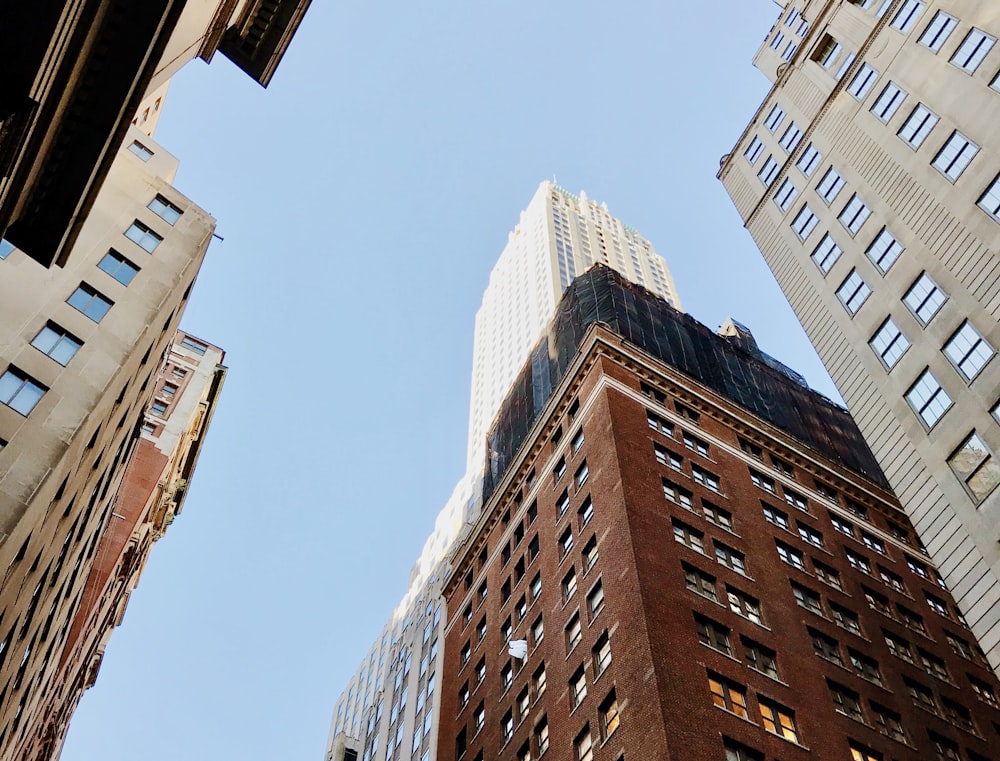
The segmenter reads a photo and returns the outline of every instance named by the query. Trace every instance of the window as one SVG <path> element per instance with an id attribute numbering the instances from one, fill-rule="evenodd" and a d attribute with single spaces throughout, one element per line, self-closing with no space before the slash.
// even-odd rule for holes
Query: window
<path id="1" fill-rule="evenodd" d="M 128 150 L 140 158 L 144 162 L 149 160 L 154 154 L 152 151 L 138 141 L 134 141 L 128 146 Z"/>
<path id="2" fill-rule="evenodd" d="M 802 495 L 786 487 L 784 490 L 785 499 L 788 504 L 791 505 L 804 512 L 808 512 L 808 503 L 806 498 Z"/>
<path id="3" fill-rule="evenodd" d="M 944 601 L 931 594 L 925 592 L 924 594 L 926 601 L 930 608 L 940 615 L 947 617 L 950 617 L 947 605 Z"/>
<path id="4" fill-rule="evenodd" d="M 875 660 L 854 650 L 849 650 L 848 652 L 854 672 L 866 680 L 882 685 L 882 680 L 878 664 Z"/>
<path id="5" fill-rule="evenodd" d="M 683 442 L 686 447 L 705 457 L 709 457 L 709 445 L 710 444 L 689 433 L 685 432 L 683 434 Z"/>
<path id="6" fill-rule="evenodd" d="M 180 343 L 180 346 L 197 354 L 204 355 L 208 349 L 207 345 L 189 336 L 184 335 Z"/>
<path id="7" fill-rule="evenodd" d="M 848 313 L 853 316 L 858 312 L 871 293 L 871 289 L 865 282 L 860 274 L 855 268 L 850 273 L 841 284 L 837 290 L 837 296 Z"/>
<path id="8" fill-rule="evenodd" d="M 711 490 L 718 492 L 720 491 L 720 480 L 719 476 L 704 469 L 696 465 L 692 465 L 692 477 L 695 482 Z"/>
<path id="9" fill-rule="evenodd" d="M 543 755 L 548 750 L 549 744 L 549 732 L 546 718 L 544 717 L 535 728 L 534 733 L 535 737 L 535 741 L 539 756 Z"/>
<path id="10" fill-rule="evenodd" d="M 524 720 L 529 712 L 530 704 L 530 695 L 528 687 L 526 686 L 517 697 L 517 717 L 519 722 Z"/>
<path id="11" fill-rule="evenodd" d="M 583 549 L 583 562 L 584 574 L 593 568 L 597 561 L 599 556 L 596 536 L 592 536 L 585 545 Z"/>
<path id="12" fill-rule="evenodd" d="M 830 607 L 832 617 L 837 625 L 847 631 L 860 635 L 861 631 L 858 617 L 856 613 L 844 607 L 831 602 Z"/>
<path id="13" fill-rule="evenodd" d="M 163 238 L 142 222 L 136 220 L 124 233 L 127 238 L 135 243 L 149 253 L 153 253 Z"/>
<path id="14" fill-rule="evenodd" d="M 575 708 L 587 697 L 587 684 L 585 672 L 582 665 L 570 679 L 569 684 L 570 702 L 571 708 Z"/>
<path id="15" fill-rule="evenodd" d="M 870 563 L 867 558 L 846 548 L 845 552 L 848 563 L 856 570 L 869 575 L 871 574 L 871 568 Z"/>
<path id="16" fill-rule="evenodd" d="M 801 538 L 806 542 L 816 547 L 823 548 L 824 544 L 822 534 L 816 530 L 808 526 L 798 523 L 798 532 Z"/>
<path id="17" fill-rule="evenodd" d="M 922 325 L 927 325 L 947 300 L 948 295 L 924 272 L 913 284 L 903 297 L 904 302 Z"/>
<path id="18" fill-rule="evenodd" d="M 763 165 L 757 176 L 765 187 L 769 187 L 774 181 L 780 169 L 778 162 L 770 155 Z"/>
<path id="19" fill-rule="evenodd" d="M 754 485 L 772 494 L 776 494 L 775 480 L 752 469 L 750 469 L 751 480 Z"/>
<path id="20" fill-rule="evenodd" d="M 486 618 L 484 617 L 477 625 L 476 631 L 477 637 L 477 642 L 482 642 L 485 638 L 487 631 L 487 627 Z"/>
<path id="21" fill-rule="evenodd" d="M 952 182 L 956 181 L 978 152 L 979 146 L 964 135 L 956 130 L 952 134 L 932 161 L 933 166 Z"/>
<path id="22" fill-rule="evenodd" d="M 959 747 L 955 742 L 936 733 L 928 730 L 928 735 L 935 752 L 935 757 L 941 761 L 961 761 L 961 757 L 959 751 Z"/>
<path id="23" fill-rule="evenodd" d="M 111 301 L 85 283 L 82 283 L 67 300 L 67 303 L 95 322 L 100 322 L 113 305 Z"/>
<path id="24" fill-rule="evenodd" d="M 466 707 L 469 701 L 470 696 L 470 692 L 468 682 L 467 682 L 462 685 L 459 691 L 459 703 L 460 709 Z"/>
<path id="25" fill-rule="evenodd" d="M 792 121 L 783 134 L 779 142 L 780 146 L 788 153 L 791 153 L 798 145 L 801 140 L 803 133 L 801 129 Z"/>
<path id="26" fill-rule="evenodd" d="M 702 503 L 704 517 L 727 531 L 733 531 L 732 514 L 725 510 L 703 499 Z"/>
<path id="27" fill-rule="evenodd" d="M 511 664 L 509 661 L 501 670 L 501 675 L 502 689 L 505 691 L 510 688 L 513 680 L 513 669 Z"/>
<path id="28" fill-rule="evenodd" d="M 593 587 L 587 597 L 587 603 L 590 619 L 593 620 L 603 610 L 605 599 L 602 582 L 598 580 L 597 584 Z"/>
<path id="29" fill-rule="evenodd" d="M 922 617 L 918 614 L 901 605 L 897 605 L 897 609 L 900 617 L 906 627 L 923 634 L 927 633 Z"/>
<path id="30" fill-rule="evenodd" d="M 883 123 L 888 123 L 896 113 L 907 96 L 906 92 L 893 82 L 890 81 L 883 90 L 876 101 L 871 108 L 871 112 Z"/>
<path id="31" fill-rule="evenodd" d="M 533 562 L 538 555 L 539 551 L 539 539 L 537 533 L 529 540 L 527 552 L 529 563 Z M 515 539 L 517 539 L 517 532 L 515 532 Z"/>
<path id="32" fill-rule="evenodd" d="M 579 520 L 581 529 L 586 527 L 590 522 L 594 515 L 594 509 L 591 498 L 588 496 L 584 501 L 578 511 Z"/>
<path id="33" fill-rule="evenodd" d="M 839 82 L 847 72 L 855 60 L 856 55 L 854 52 L 850 52 L 842 61 L 835 74 L 835 79 Z"/>
<path id="34" fill-rule="evenodd" d="M 803 152 L 796 164 L 797 168 L 801 171 L 804 176 L 809 177 L 811 176 L 822 159 L 822 154 L 811 142 Z"/>
<path id="35" fill-rule="evenodd" d="M 768 505 L 764 504 L 763 507 L 763 512 L 766 519 L 773 524 L 790 531 L 790 526 L 787 514 Z"/>
<path id="36" fill-rule="evenodd" d="M 995 38 L 974 27 L 970 31 L 952 56 L 950 62 L 967 73 L 972 74 L 976 71 L 996 42 Z"/>
<path id="37" fill-rule="evenodd" d="M 904 0 L 900 9 L 894 17 L 891 23 L 892 28 L 904 33 L 908 32 L 913 26 L 924 8 L 924 3 L 917 0 Z M 885 7 L 889 3 L 883 3 L 883 9 L 880 9 L 878 16 L 881 17 Z"/>
<path id="38" fill-rule="evenodd" d="M 606 740 L 618 728 L 620 721 L 619 709 L 616 696 L 616 692 L 613 688 L 599 707 L 600 724 L 602 740 Z"/>
<path id="39" fill-rule="evenodd" d="M 766 128 L 773 133 L 781 123 L 784 117 L 785 113 L 783 109 L 780 105 L 775 104 L 769 113 L 764 123 Z"/>
<path id="40" fill-rule="evenodd" d="M 567 652 L 572 651 L 580 641 L 582 637 L 582 629 L 579 614 L 575 614 L 567 625 L 565 631 L 567 648 Z"/>
<path id="41" fill-rule="evenodd" d="M 571 441 L 571 450 L 574 455 L 579 452 L 585 442 L 585 439 L 583 429 L 581 428 L 576 432 Z"/>
<path id="42" fill-rule="evenodd" d="M 918 649 L 921 665 L 924 671 L 933 676 L 944 681 L 950 681 L 950 676 L 947 667 L 944 661 L 936 656 L 922 649 Z"/>
<path id="43" fill-rule="evenodd" d="M 875 750 L 851 740 L 849 744 L 851 755 L 851 761 L 883 761 L 883 755 Z"/>
<path id="44" fill-rule="evenodd" d="M 974 430 L 961 445 L 948 459 L 948 463 L 954 473 L 965 485 L 977 500 L 983 500 L 1000 482 L 1000 466 L 983 439 Z"/>
<path id="45" fill-rule="evenodd" d="M 986 190 L 977 202 L 978 206 L 995 220 L 1000 222 L 1000 176 L 998 176 Z"/>
<path id="46" fill-rule="evenodd" d="M 28 416 L 48 389 L 32 378 L 11 366 L 0 377 L 0 402 L 24 416 Z"/>
<path id="47" fill-rule="evenodd" d="M 985 341 L 967 319 L 945 345 L 943 350 L 945 354 L 967 380 L 972 381 L 996 353 L 993 347 Z"/>
<path id="48" fill-rule="evenodd" d="M 870 339 L 869 344 L 886 368 L 892 369 L 909 346 L 909 342 L 890 316 L 880 327 L 874 336 Z"/>
<path id="49" fill-rule="evenodd" d="M 744 554 L 720 542 L 714 541 L 716 560 L 721 564 L 743 575 L 747 575 Z"/>
<path id="50" fill-rule="evenodd" d="M 506 643 L 511 640 L 513 633 L 513 629 L 510 617 L 507 617 L 501 626 L 500 630 L 502 639 Z M 435 646 L 437 641 L 435 639 Z"/>
<path id="51" fill-rule="evenodd" d="M 829 34 L 825 34 L 818 44 L 810 58 L 824 68 L 829 69 L 837 58 L 842 48 L 841 44 Z"/>
<path id="52" fill-rule="evenodd" d="M 755 623 L 763 625 L 759 601 L 753 598 L 739 590 L 727 586 L 727 597 L 729 605 L 731 611 Z"/>
<path id="53" fill-rule="evenodd" d="M 161 394 L 166 397 L 175 397 L 178 388 L 176 385 L 169 383 L 164 383 L 160 391 Z"/>
<path id="54" fill-rule="evenodd" d="M 764 145 L 760 138 L 754 135 L 754 137 L 743 154 L 749 164 L 751 165 L 755 164 L 763 151 Z"/>
<path id="55" fill-rule="evenodd" d="M 823 659 L 843 666 L 843 662 L 838 641 L 821 632 L 810 628 L 809 633 L 815 654 Z"/>
<path id="56" fill-rule="evenodd" d="M 952 400 L 929 369 L 925 369 L 914 384 L 906 393 L 906 398 L 911 407 L 929 429 L 945 414 L 952 404 Z"/>
<path id="57" fill-rule="evenodd" d="M 797 196 L 798 190 L 788 178 L 785 178 L 780 186 L 773 199 L 780 211 L 785 212 L 787 211 Z"/>
<path id="58" fill-rule="evenodd" d="M 778 672 L 776 662 L 776 655 L 775 651 L 767 647 L 745 637 L 741 637 L 741 641 L 743 645 L 745 659 L 749 667 L 772 678 L 778 679 Z"/>
<path id="59" fill-rule="evenodd" d="M 101 270 L 108 274 L 124 286 L 128 286 L 132 281 L 140 268 L 114 250 L 110 250 L 97 265 Z"/>
<path id="60" fill-rule="evenodd" d="M 855 692 L 834 682 L 828 680 L 828 684 L 835 707 L 835 711 L 850 718 L 864 722 L 864 718 L 859 695 Z"/>
<path id="61" fill-rule="evenodd" d="M 711 648 L 728 655 L 732 654 L 728 628 L 708 618 L 695 613 L 695 618 L 699 641 Z"/>
<path id="62" fill-rule="evenodd" d="M 571 527 L 568 527 L 561 536 L 559 540 L 560 554 L 560 558 L 565 558 L 573 548 L 574 544 L 574 539 Z"/>
<path id="63" fill-rule="evenodd" d="M 532 687 L 536 700 L 544 694 L 546 687 L 546 673 L 544 663 L 534 672 L 532 679 Z"/>
<path id="64" fill-rule="evenodd" d="M 682 471 L 683 458 L 654 441 L 654 454 L 657 461 L 662 464 L 668 466 L 677 471 Z"/>
<path id="65" fill-rule="evenodd" d="M 906 594 L 906 589 L 902 579 L 899 575 L 880 565 L 878 566 L 879 578 L 888 586 L 899 592 Z"/>
<path id="66" fill-rule="evenodd" d="M 607 631 L 605 631 L 594 646 L 592 651 L 593 657 L 594 678 L 596 679 L 607 670 L 608 666 L 611 664 L 612 656 L 609 638 Z"/>
<path id="67" fill-rule="evenodd" d="M 793 221 L 791 227 L 801 241 L 805 241 L 816 226 L 818 222 L 818 218 L 806 203 L 800 210 Z"/>
<path id="68" fill-rule="evenodd" d="M 53 322 L 48 322 L 35 337 L 30 344 L 63 366 L 65 367 L 82 345 L 81 341 Z"/>
<path id="69" fill-rule="evenodd" d="M 475 710 L 473 715 L 474 721 L 475 732 L 479 732 L 485 725 L 485 711 L 484 704 L 481 703 Z"/>
<path id="70" fill-rule="evenodd" d="M 659 432 L 666 436 L 671 437 L 673 436 L 673 425 L 660 417 L 651 412 L 647 411 L 647 423 L 650 428 Z"/>
<path id="71" fill-rule="evenodd" d="M 158 416 L 162 416 L 166 412 L 167 406 L 163 401 L 158 400 L 154 400 L 150 408 L 151 413 Z"/>
<path id="72" fill-rule="evenodd" d="M 476 674 L 476 683 L 479 684 L 483 682 L 486 676 L 486 666 L 485 657 L 478 662 L 475 670 Z"/>
<path id="73" fill-rule="evenodd" d="M 782 542 L 775 540 L 775 545 L 778 551 L 778 556 L 788 564 L 802 571 L 806 570 L 806 565 L 804 557 L 802 553 Z"/>
<path id="74" fill-rule="evenodd" d="M 812 590 L 793 582 L 791 585 L 794 596 L 798 605 L 810 611 L 819 615 L 824 615 L 820 595 Z"/>
<path id="75" fill-rule="evenodd" d="M 576 761 L 592 761 L 593 757 L 593 743 L 588 724 L 574 741 L 574 749 Z"/>
<path id="76" fill-rule="evenodd" d="M 846 183 L 834 167 L 829 167 L 817 186 L 816 191 L 826 205 L 830 206 Z"/>
<path id="77" fill-rule="evenodd" d="M 169 225 L 174 225 L 183 213 L 181 209 L 162 196 L 158 194 L 150 203 L 148 207 L 151 210 L 158 216 L 166 221 Z"/>
<path id="78" fill-rule="evenodd" d="M 777 50 L 785 40 L 785 36 L 784 33 L 779 31 L 774 37 L 771 42 L 770 45 L 771 48 Z"/>
<path id="79" fill-rule="evenodd" d="M 579 489 L 587 482 L 589 475 L 589 469 L 585 460 L 578 469 L 574 477 L 576 488 Z"/>
<path id="80" fill-rule="evenodd" d="M 733 740 L 727 737 L 723 737 L 723 741 L 725 754 L 725 761 L 764 761 L 764 755 L 757 751 Z"/>
<path id="81" fill-rule="evenodd" d="M 676 503 L 687 509 L 692 509 L 693 503 L 693 494 L 687 490 L 675 483 L 666 479 L 662 479 L 663 492 L 666 499 Z"/>
<path id="82" fill-rule="evenodd" d="M 841 223 L 848 232 L 853 236 L 858 233 L 871 214 L 870 210 L 858 195 L 855 193 L 841 212 L 838 218 Z"/>
<path id="83" fill-rule="evenodd" d="M 672 520 L 674 539 L 678 542 L 700 553 L 704 554 L 704 533 L 676 520 Z"/>
<path id="84" fill-rule="evenodd" d="M 691 591 L 718 603 L 715 578 L 691 566 L 684 564 L 684 573 L 687 588 Z"/>
<path id="85" fill-rule="evenodd" d="M 918 42 L 934 52 L 938 52 L 943 46 L 952 32 L 956 27 L 958 22 L 955 18 L 942 11 L 938 11 L 932 19 L 919 38 Z"/>
<path id="86" fill-rule="evenodd" d="M 919 148 L 938 122 L 938 116 L 922 104 L 918 104 L 904 123 L 897 134 L 906 143 L 915 150 Z"/>
<path id="87" fill-rule="evenodd" d="M 709 672 L 708 682 L 713 704 L 718 707 L 746 719 L 749 719 L 746 703 L 746 691 L 742 686 Z"/>
<path id="88" fill-rule="evenodd" d="M 767 700 L 759 699 L 759 703 L 764 727 L 767 731 L 780 736 L 792 742 L 798 743 L 798 736 L 794 718 L 794 712 L 787 708 Z"/>
<path id="89" fill-rule="evenodd" d="M 883 555 L 887 555 L 884 543 L 882 540 L 866 532 L 862 531 L 861 535 L 863 543 L 871 550 Z"/>
<path id="90" fill-rule="evenodd" d="M 824 274 L 829 272 L 842 254 L 842 250 L 829 233 L 826 233 L 811 255 L 811 257 L 814 262 Z"/>
<path id="91" fill-rule="evenodd" d="M 876 266 L 880 273 L 885 274 L 902 253 L 903 248 L 887 228 L 883 227 L 866 251 L 867 256 Z"/>
<path id="92" fill-rule="evenodd" d="M 878 78 L 879 74 L 874 68 L 867 63 L 863 63 L 847 87 L 847 92 L 859 100 L 863 100 Z"/>
<path id="93" fill-rule="evenodd" d="M 564 457 L 560 457 L 553 470 L 553 477 L 556 483 L 565 475 L 566 469 L 566 462 Z"/>
<path id="94" fill-rule="evenodd" d="M 798 44 L 792 41 L 789 41 L 781 55 L 782 61 L 790 61 L 798 49 Z"/>
<path id="95" fill-rule="evenodd" d="M 969 681 L 973 692 L 979 700 L 995 708 L 1000 707 L 1000 701 L 994 688 L 988 684 L 970 676 Z"/>

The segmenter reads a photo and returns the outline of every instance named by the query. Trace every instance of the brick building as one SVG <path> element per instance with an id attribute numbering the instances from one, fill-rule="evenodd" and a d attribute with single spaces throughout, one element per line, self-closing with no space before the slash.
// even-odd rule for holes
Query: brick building
<path id="1" fill-rule="evenodd" d="M 594 268 L 570 286 L 556 318 L 518 379 L 492 430 L 483 514 L 459 544 L 445 588 L 447 615 L 438 757 L 441 761 L 550 758 L 603 761 L 630 759 L 853 759 L 858 760 L 991 759 L 1000 740 L 1000 688 L 849 416 L 759 349 L 744 327 L 729 322 L 721 336 L 603 268 Z M 510 657 L 508 641 L 527 640 L 526 660 Z"/>

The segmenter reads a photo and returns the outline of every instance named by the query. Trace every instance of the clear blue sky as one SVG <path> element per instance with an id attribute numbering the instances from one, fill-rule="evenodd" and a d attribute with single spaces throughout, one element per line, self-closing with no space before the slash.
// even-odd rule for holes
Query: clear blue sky
<path id="1" fill-rule="evenodd" d="M 213 243 L 182 327 L 226 348 L 230 374 L 183 513 L 154 551 L 120 629 L 112 636 L 97 685 L 85 695 L 71 726 L 63 761 L 322 761 L 333 702 L 404 591 L 410 566 L 464 466 L 473 320 L 488 274 L 520 212 L 544 177 L 608 203 L 611 212 L 641 231 L 668 261 L 686 310 L 713 328 L 732 315 L 752 327 L 762 347 L 806 375 L 814 387 L 838 397 L 716 178 L 719 158 L 732 147 L 769 85 L 749 61 L 780 10 L 771 0 L 616 0 L 393 3 L 316 0 L 267 92 L 223 59 L 191 63 L 173 82 L 157 139 L 181 160 L 177 188 L 218 217 L 223 243 Z"/>

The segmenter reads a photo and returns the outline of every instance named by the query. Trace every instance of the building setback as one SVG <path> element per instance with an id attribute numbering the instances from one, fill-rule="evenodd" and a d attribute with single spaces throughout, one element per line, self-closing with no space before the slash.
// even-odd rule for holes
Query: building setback
<path id="1" fill-rule="evenodd" d="M 439 746 L 439 761 L 541 758 L 605 761 L 628 759 L 832 759 L 922 761 L 931 757 L 980 761 L 994 757 L 1000 733 L 999 685 L 846 412 L 807 387 L 794 373 L 759 351 L 745 327 L 730 322 L 721 336 L 604 268 L 596 267 L 573 282 L 535 355 L 549 359 L 526 364 L 491 433 L 489 458 L 499 464 L 487 478 L 483 513 L 458 546 L 444 590 L 447 603 Z M 509 643 L 525 640 L 526 658 L 511 658 Z"/>
<path id="2" fill-rule="evenodd" d="M 754 60 L 774 87 L 721 167 L 720 179 L 830 373 L 903 506 L 947 582 L 994 669 L 1000 669 L 1000 450 L 1000 364 L 994 359 L 1000 340 L 1000 144 L 996 127 L 1000 120 L 1000 21 L 994 4 L 967 0 L 796 0 L 788 2 Z"/>

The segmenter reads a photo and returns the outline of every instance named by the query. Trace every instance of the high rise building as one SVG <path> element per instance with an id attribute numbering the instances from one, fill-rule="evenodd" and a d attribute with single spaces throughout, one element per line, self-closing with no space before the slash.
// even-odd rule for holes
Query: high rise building
<path id="1" fill-rule="evenodd" d="M 441 583 L 450 568 L 447 556 L 466 521 L 478 513 L 483 472 L 486 432 L 506 392 L 552 314 L 562 292 L 577 274 L 596 261 L 612 267 L 634 282 L 644 284 L 679 308 L 673 281 L 665 263 L 645 237 L 610 214 L 607 207 L 544 180 L 523 212 L 490 276 L 475 324 L 467 470 L 441 513 L 414 569 L 405 595 L 336 702 L 326 752 L 327 761 L 370 761 L 404 758 L 407 752 L 417 761 L 437 759 L 440 682 L 444 621 L 441 615 Z M 420 669 L 411 669 L 412 662 L 419 662 Z"/>
<path id="2" fill-rule="evenodd" d="M 787 3 L 754 60 L 774 85 L 730 154 L 723 159 L 719 177 L 857 421 L 860 428 L 995 669 L 1000 669 L 1000 506 L 1000 363 L 994 358 L 1000 342 L 1000 138 L 995 127 L 1000 120 L 1000 21 L 994 4 L 965 0 L 794 0 Z"/>
<path id="3" fill-rule="evenodd" d="M 720 336 L 604 267 L 597 266 L 571 284 L 538 348 L 545 360 L 525 364 L 492 429 L 482 514 L 456 549 L 444 588 L 447 601 L 438 761 L 551 758 L 555 761 L 823 759 L 865 761 L 995 758 L 1000 722 L 1000 684 L 974 642 L 847 411 L 807 388 L 800 377 L 760 351 L 747 330 L 731 321 Z"/>
<path id="4" fill-rule="evenodd" d="M 8 41 L 8 53 L 0 83 L 0 235 L 44 266 L 64 265 L 108 173 L 131 122 L 145 96 L 163 86 L 182 65 L 197 57 L 209 62 L 218 50 L 262 85 L 267 86 L 309 4 L 309 0 L 204 0 L 150 0 L 138 4 L 119 0 L 42 0 L 30 3 L 9 2 L 0 7 L 0 25 Z"/>
<path id="5" fill-rule="evenodd" d="M 0 498 L 0 568 L 4 568 L 0 604 L 0 760 L 23 761 L 38 739 L 33 733 L 56 707 L 50 701 L 64 660 L 102 540 L 120 520 L 116 511 L 127 463 L 144 452 L 144 425 L 156 433 L 161 422 L 158 378 L 216 224 L 213 218 L 170 185 L 178 162 L 149 137 L 132 126 L 65 267 L 45 268 L 16 248 L 0 249 Z"/>
<path id="6" fill-rule="evenodd" d="M 470 474 L 482 468 L 486 433 L 500 404 L 542 330 L 552 316 L 561 294 L 575 276 L 595 263 L 603 263 L 680 308 L 675 286 L 665 261 L 637 231 L 611 215 L 606 204 L 597 204 L 584 193 L 576 196 L 550 182 L 543 181 L 521 216 L 491 273 L 475 323 L 467 466 Z"/>
<path id="7" fill-rule="evenodd" d="M 57 675 L 47 686 L 41 701 L 46 707 L 36 713 L 35 726 L 26 732 L 27 741 L 19 757 L 26 761 L 58 758 L 71 716 L 85 690 L 94 684 L 112 631 L 119 624 L 154 543 L 163 536 L 181 509 L 225 378 L 224 351 L 184 332 L 177 332 L 153 384 L 153 397 L 128 460 L 108 525 L 100 537 L 79 606 L 73 616 L 59 662 Z"/>

